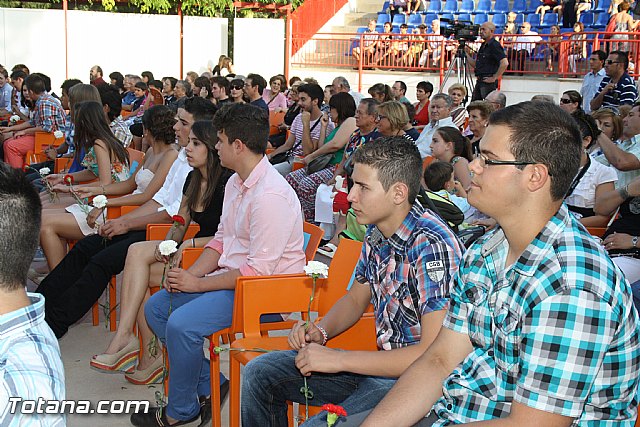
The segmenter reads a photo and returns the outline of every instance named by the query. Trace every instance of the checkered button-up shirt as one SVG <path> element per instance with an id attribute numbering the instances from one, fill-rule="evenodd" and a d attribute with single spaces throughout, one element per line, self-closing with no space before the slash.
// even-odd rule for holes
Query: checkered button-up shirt
<path id="1" fill-rule="evenodd" d="M 636 418 L 636 400 L 640 363 L 638 316 L 633 306 L 630 286 L 603 250 L 563 205 L 513 265 L 504 267 L 509 247 L 501 228 L 488 234 L 474 244 L 467 253 L 451 294 L 450 307 L 444 322 L 445 327 L 468 335 L 474 349 L 443 383 L 443 396 L 432 408 L 441 420 L 433 424 L 438 426 L 504 417 L 509 414 L 512 400 L 539 410 L 575 418 L 573 426 L 633 426 Z"/>
<path id="2" fill-rule="evenodd" d="M 43 93 L 36 102 L 34 111 L 34 115 L 30 122 L 32 126 L 39 126 L 46 132 L 55 132 L 57 129 L 64 133 L 68 132 L 69 123 L 67 119 L 67 115 L 61 105 L 59 101 L 47 93 Z"/>
<path id="3" fill-rule="evenodd" d="M 463 247 L 454 232 L 430 211 L 426 210 L 416 201 L 399 229 L 387 240 L 375 225 L 370 226 L 366 234 L 362 252 L 356 268 L 356 281 L 370 284 L 376 320 L 378 349 L 389 350 L 419 343 L 421 336 L 421 317 L 430 312 L 445 309 L 448 303 L 449 291 L 461 260 Z"/>

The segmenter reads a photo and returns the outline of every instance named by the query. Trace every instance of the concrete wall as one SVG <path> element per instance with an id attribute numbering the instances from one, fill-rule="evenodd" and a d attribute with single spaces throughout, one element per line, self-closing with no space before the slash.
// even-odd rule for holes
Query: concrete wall
<path id="1" fill-rule="evenodd" d="M 156 77 L 169 76 L 179 77 L 179 16 L 75 11 L 68 11 L 68 76 L 88 82 L 89 70 L 95 63 L 102 67 L 106 78 L 111 71 L 119 71 L 124 74 L 139 74 L 146 70 L 152 71 Z M 1 8 L 0 13 L 0 63 L 10 68 L 17 63 L 24 63 L 33 71 L 43 72 L 52 78 L 52 87 L 57 91 L 65 76 L 64 12 L 58 10 L 13 9 Z M 217 65 L 218 55 L 228 53 L 227 39 L 228 29 L 227 19 L 193 17 L 184 17 L 184 71 L 205 72 L 207 65 Z"/>
<path id="2" fill-rule="evenodd" d="M 235 18 L 234 23 L 234 71 L 238 74 L 245 76 L 250 73 L 256 73 L 261 75 L 268 81 L 271 76 L 284 73 L 285 61 L 284 53 L 285 41 L 285 19 Z"/>

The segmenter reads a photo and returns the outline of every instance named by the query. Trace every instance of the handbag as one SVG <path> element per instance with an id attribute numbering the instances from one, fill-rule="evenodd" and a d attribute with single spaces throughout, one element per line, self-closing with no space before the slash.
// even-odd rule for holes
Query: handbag
<path id="1" fill-rule="evenodd" d="M 301 139 L 295 143 L 292 148 L 286 151 L 279 153 L 275 155 L 269 160 L 272 165 L 283 163 L 289 160 L 289 159 L 293 154 L 297 148 L 301 145 L 302 141 Z M 320 122 L 322 118 L 318 118 L 310 130 L 310 134 Z"/>
<path id="2" fill-rule="evenodd" d="M 306 166 L 305 170 L 308 176 L 315 173 L 327 167 L 331 162 L 334 156 L 334 153 L 328 153 L 323 155 L 319 156 L 314 159 Z"/>

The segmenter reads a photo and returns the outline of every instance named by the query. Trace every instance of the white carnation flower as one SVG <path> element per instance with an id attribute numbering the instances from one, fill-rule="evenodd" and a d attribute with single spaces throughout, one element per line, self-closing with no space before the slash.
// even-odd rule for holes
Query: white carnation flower
<path id="1" fill-rule="evenodd" d="M 50 172 L 50 168 L 46 167 L 42 167 L 44 168 L 39 169 L 39 174 L 44 177 L 45 176 L 49 175 L 51 171 Z"/>
<path id="2" fill-rule="evenodd" d="M 161 255 L 165 256 L 169 256 L 176 252 L 177 251 L 178 243 L 172 240 L 166 240 L 161 242 L 158 246 L 159 251 Z"/>
<path id="3" fill-rule="evenodd" d="M 104 195 L 99 195 L 94 197 L 93 202 L 93 206 L 96 208 L 101 209 L 107 206 L 108 198 Z"/>
<path id="4" fill-rule="evenodd" d="M 9 120 L 12 124 L 17 123 L 19 120 L 20 122 L 20 116 L 16 115 L 12 115 Z"/>
<path id="5" fill-rule="evenodd" d="M 327 278 L 328 276 L 329 267 L 325 264 L 321 262 L 317 261 L 309 261 L 307 265 L 303 268 L 306 275 Z"/>
<path id="6" fill-rule="evenodd" d="M 56 139 L 60 139 L 64 137 L 64 133 L 62 131 L 58 130 L 56 130 L 53 134 Z"/>

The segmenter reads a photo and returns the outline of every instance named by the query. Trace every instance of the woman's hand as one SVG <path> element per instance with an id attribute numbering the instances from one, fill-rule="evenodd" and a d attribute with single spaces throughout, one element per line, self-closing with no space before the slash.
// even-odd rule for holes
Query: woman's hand
<path id="1" fill-rule="evenodd" d="M 329 123 L 330 119 L 328 113 L 327 114 L 326 112 L 322 114 L 321 121 L 321 127 L 325 129 L 326 129 Z"/>
<path id="2" fill-rule="evenodd" d="M 102 189 L 98 187 L 79 187 L 75 188 L 75 193 L 81 198 L 87 198 L 95 196 L 99 194 L 102 194 Z"/>
<path id="3" fill-rule="evenodd" d="M 70 187 L 61 183 L 53 185 L 52 189 L 54 192 L 63 193 L 70 193 L 71 191 Z"/>
<path id="4" fill-rule="evenodd" d="M 623 233 L 618 233 L 614 232 L 606 237 L 603 242 L 607 251 L 616 250 L 620 250 L 629 249 L 633 248 L 632 240 L 633 236 Z"/>
<path id="5" fill-rule="evenodd" d="M 54 186 L 58 184 L 62 184 L 63 182 L 63 175 L 59 174 L 51 174 L 45 177 L 45 178 L 51 186 Z"/>
<path id="6" fill-rule="evenodd" d="M 90 228 L 95 228 L 98 217 L 102 214 L 103 210 L 98 208 L 93 208 L 89 213 L 87 216 L 86 221 Z"/>

